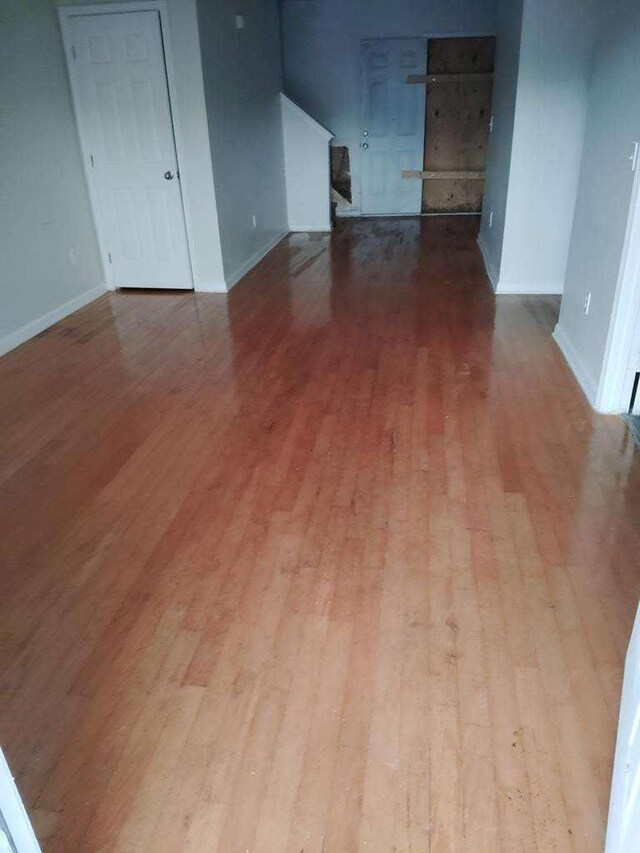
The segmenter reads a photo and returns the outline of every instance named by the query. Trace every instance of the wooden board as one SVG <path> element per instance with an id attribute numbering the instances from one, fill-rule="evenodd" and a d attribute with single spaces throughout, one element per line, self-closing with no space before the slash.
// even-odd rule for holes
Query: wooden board
<path id="1" fill-rule="evenodd" d="M 483 172 L 486 164 L 486 153 L 491 105 L 494 38 L 444 38 L 429 41 L 426 98 L 426 116 L 424 172 Z M 479 212 L 482 205 L 483 181 L 469 179 L 465 174 L 458 179 L 444 180 L 437 178 L 425 178 L 423 186 L 423 212 Z"/>
<path id="2" fill-rule="evenodd" d="M 412 170 L 402 170 L 402 177 L 406 179 L 437 180 L 484 180 L 485 175 L 485 171 L 451 171 L 447 170 L 437 171 Z"/>
<path id="3" fill-rule="evenodd" d="M 434 74 L 408 74 L 406 78 L 406 83 L 413 84 L 436 83 L 444 84 L 460 82 L 476 82 L 494 79 L 492 73 L 474 73 Z"/>
<path id="4" fill-rule="evenodd" d="M 330 146 L 331 185 L 345 200 L 351 203 L 352 198 L 350 163 L 350 155 L 348 147 L 344 146 Z"/>

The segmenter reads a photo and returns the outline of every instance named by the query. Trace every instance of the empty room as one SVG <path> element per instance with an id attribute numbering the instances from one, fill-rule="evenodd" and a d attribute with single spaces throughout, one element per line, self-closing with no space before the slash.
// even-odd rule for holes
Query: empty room
<path id="1" fill-rule="evenodd" d="M 631 0 L 459 0 L 4 0 L 0 22 L 0 852 L 13 853 L 640 853 L 640 339 L 640 5 Z"/>

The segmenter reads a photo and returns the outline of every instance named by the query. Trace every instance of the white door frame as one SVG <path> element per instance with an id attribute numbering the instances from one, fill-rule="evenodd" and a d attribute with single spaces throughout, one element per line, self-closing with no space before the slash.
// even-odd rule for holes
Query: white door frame
<path id="1" fill-rule="evenodd" d="M 633 853 L 639 849 L 632 851 L 624 845 L 625 835 L 635 828 L 636 834 L 640 825 L 640 799 L 632 784 L 638 780 L 637 750 L 638 726 L 640 719 L 640 694 L 638 690 L 640 674 L 640 606 L 637 611 L 625 661 L 624 674 L 618 726 L 606 836 L 606 853 Z M 630 779 L 632 786 L 632 796 L 627 799 L 627 793 Z"/>
<path id="2" fill-rule="evenodd" d="M 640 167 L 636 169 L 621 260 L 604 358 L 595 405 L 596 411 L 615 414 L 628 412 L 635 373 L 630 368 L 636 336 L 640 328 Z"/>
<path id="3" fill-rule="evenodd" d="M 97 196 L 89 164 L 89 153 L 86 149 L 78 119 L 79 111 L 79 95 L 74 77 L 70 70 L 72 66 L 72 43 L 70 22 L 73 17 L 92 15 L 105 15 L 117 13 L 155 11 L 159 13 L 170 108 L 178 170 L 181 175 L 181 142 L 182 136 L 179 124 L 178 112 L 175 108 L 177 100 L 172 58 L 167 4 L 166 0 L 127 0 L 117 3 L 95 3 L 91 5 L 58 6 L 58 13 L 69 79 L 77 133 L 81 150 L 83 167 L 89 195 L 106 285 L 109 290 L 115 290 L 106 246 L 99 227 Z M 180 195 L 185 227 L 189 260 L 189 271 L 192 287 L 195 286 L 193 231 L 187 205 L 185 204 L 183 184 L 180 180 Z"/>
<path id="4" fill-rule="evenodd" d="M 4 755 L 0 748 L 0 811 L 15 847 L 19 853 L 42 853 L 39 845 Z"/>

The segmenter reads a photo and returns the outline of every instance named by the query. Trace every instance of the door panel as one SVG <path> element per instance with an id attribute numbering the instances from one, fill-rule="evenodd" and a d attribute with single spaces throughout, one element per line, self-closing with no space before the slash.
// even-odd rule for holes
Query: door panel
<path id="1" fill-rule="evenodd" d="M 424 147 L 424 121 L 425 109 L 424 86 L 405 83 L 408 74 L 424 74 L 426 70 L 426 41 L 422 39 L 381 39 L 363 41 L 361 47 L 362 73 L 361 112 L 362 121 L 361 130 L 362 213 L 367 214 L 419 214 L 421 209 L 421 182 L 402 178 L 402 169 L 422 169 Z"/>
<path id="2" fill-rule="evenodd" d="M 83 148 L 91 164 L 89 172 L 93 187 L 101 242 L 110 260 L 111 283 L 117 287 L 192 288 L 192 282 L 161 34 L 159 13 L 154 11 L 75 16 L 71 20 L 72 59 L 70 63 Z"/>

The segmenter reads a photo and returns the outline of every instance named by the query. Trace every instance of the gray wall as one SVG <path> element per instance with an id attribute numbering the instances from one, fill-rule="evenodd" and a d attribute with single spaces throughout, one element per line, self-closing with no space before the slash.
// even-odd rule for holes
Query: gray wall
<path id="1" fill-rule="evenodd" d="M 558 330 L 563 346 L 585 386 L 596 389 L 600 380 L 621 261 L 634 177 L 629 165 L 632 141 L 640 139 L 640 7 L 635 0 L 616 0 L 603 10 L 589 96 L 587 126 L 565 285 Z M 584 300 L 590 291 L 592 295 L 589 316 L 584 314 Z"/>
<path id="2" fill-rule="evenodd" d="M 493 34 L 496 26 L 495 0 L 361 0 L 282 0 L 281 12 L 285 84 L 285 92 L 315 119 L 336 135 L 333 144 L 349 146 L 351 154 L 354 212 L 360 210 L 360 43 L 363 38 L 422 36 L 444 34 Z"/>
<path id="3" fill-rule="evenodd" d="M 499 278 L 497 292 L 562 293 L 577 189 L 586 119 L 589 75 L 595 43 L 596 6 L 594 0 L 524 0 L 519 45 L 517 36 L 518 20 L 517 3 L 501 0 L 494 129 L 489 158 L 489 170 L 481 231 L 481 244 L 494 277 Z M 488 220 L 491 209 L 493 213 L 493 228 L 489 229 Z M 515 113 L 512 105 L 516 82 Z"/>
<path id="4" fill-rule="evenodd" d="M 2 107 L 0 138 L 0 343 L 19 334 L 22 328 L 101 285 L 103 276 L 80 156 L 64 58 L 55 10 L 50 0 L 5 0 L 1 13 L 0 40 L 0 103 Z M 77 262 L 72 262 L 70 249 Z"/>
<path id="5" fill-rule="evenodd" d="M 499 290 L 533 293 L 539 292 L 562 293 L 577 190 L 586 120 L 589 73 L 594 50 L 596 9 L 594 0 L 525 0 L 511 165 L 511 173 Z"/>
<path id="6" fill-rule="evenodd" d="M 231 284 L 268 247 L 288 230 L 286 207 L 283 141 L 279 94 L 282 86 L 278 10 L 276 0 L 247 0 L 240 6 L 230 0 L 197 0 L 203 71 L 215 186 L 225 276 Z M 245 28 L 235 29 L 235 14 L 239 10 L 245 17 Z M 252 217 L 257 216 L 257 228 L 253 228 Z"/>

